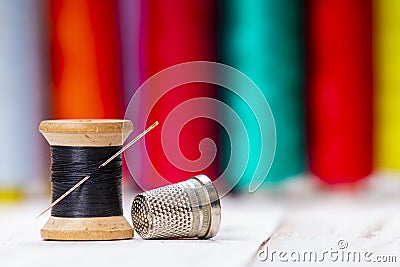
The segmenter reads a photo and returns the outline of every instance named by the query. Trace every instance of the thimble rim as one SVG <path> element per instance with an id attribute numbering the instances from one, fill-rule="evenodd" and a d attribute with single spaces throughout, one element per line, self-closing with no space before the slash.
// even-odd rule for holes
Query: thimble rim
<path id="1" fill-rule="evenodd" d="M 205 175 L 202 174 L 191 177 L 197 180 L 202 184 L 204 185 L 208 193 L 210 201 L 211 213 L 211 220 L 209 229 L 205 235 L 198 238 L 202 238 L 206 239 L 214 237 L 218 232 L 220 227 L 221 221 L 221 207 L 218 193 L 210 178 Z"/>

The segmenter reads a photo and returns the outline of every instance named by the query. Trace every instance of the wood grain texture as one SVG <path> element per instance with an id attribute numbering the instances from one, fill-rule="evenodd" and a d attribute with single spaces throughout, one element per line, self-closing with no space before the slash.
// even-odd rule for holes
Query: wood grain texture
<path id="1" fill-rule="evenodd" d="M 138 235 L 133 239 L 116 242 L 56 242 L 45 242 L 38 236 L 38 231 L 46 218 L 34 219 L 35 215 L 47 204 L 47 200 L 31 200 L 15 206 L 0 206 L 0 266 L 27 266 L 54 267 L 54 262 L 58 262 L 57 267 L 80 265 L 81 266 L 156 266 L 189 266 L 193 267 L 216 266 L 318 266 L 312 262 L 260 262 L 257 257 L 257 249 L 268 244 L 270 250 L 289 251 L 296 250 L 300 251 L 313 250 L 320 252 L 324 250 L 337 249 L 337 242 L 341 239 L 348 241 L 348 251 L 363 250 L 370 250 L 374 256 L 383 255 L 397 255 L 397 264 L 400 260 L 400 217 L 399 213 L 400 193 L 400 179 L 393 175 L 380 175 L 369 180 L 362 189 L 355 191 L 321 190 L 310 179 L 298 178 L 284 184 L 283 188 L 260 191 L 254 194 L 231 195 L 221 199 L 222 216 L 221 229 L 214 239 L 206 240 L 185 239 L 181 240 L 143 240 Z M 394 264 L 354 263 L 325 261 L 318 264 L 324 266 L 397 266 Z M 125 217 L 129 217 L 129 207 L 134 195 L 130 192 L 124 192 Z"/>
<path id="2" fill-rule="evenodd" d="M 92 120 L 89 119 L 85 120 L 52 120 L 42 121 L 39 127 L 39 131 L 43 134 L 50 145 L 69 146 L 88 146 L 93 147 L 116 146 L 122 145 L 133 129 L 132 121 L 126 120 Z"/>
<path id="3" fill-rule="evenodd" d="M 133 237 L 133 229 L 123 216 L 100 217 L 92 218 L 64 218 L 51 216 L 45 225 L 41 230 L 41 238 L 49 240 L 110 240 L 129 239 Z"/>

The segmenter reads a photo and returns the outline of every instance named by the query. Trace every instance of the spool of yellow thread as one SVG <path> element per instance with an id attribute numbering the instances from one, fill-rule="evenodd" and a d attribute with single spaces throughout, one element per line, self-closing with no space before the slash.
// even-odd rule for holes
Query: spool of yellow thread
<path id="1" fill-rule="evenodd" d="M 400 73 L 400 1 L 396 0 L 386 0 L 384 1 L 375 1 L 375 69 L 376 77 L 375 75 L 376 122 L 375 126 L 376 132 L 376 164 L 378 168 L 383 169 L 400 171 Z"/>

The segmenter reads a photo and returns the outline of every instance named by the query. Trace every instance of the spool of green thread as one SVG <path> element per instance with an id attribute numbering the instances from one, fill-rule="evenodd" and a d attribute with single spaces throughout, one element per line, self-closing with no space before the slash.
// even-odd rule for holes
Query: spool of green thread
<path id="1" fill-rule="evenodd" d="M 270 106 L 275 120 L 277 141 L 275 158 L 268 176 L 264 184 L 274 183 L 301 173 L 304 167 L 304 59 L 304 21 L 304 2 L 299 0 L 252 0 L 224 0 L 221 7 L 220 42 L 220 57 L 222 62 L 238 69 L 251 78 L 262 91 Z M 242 119 L 250 137 L 250 156 L 246 170 L 236 188 L 247 190 L 258 162 L 259 154 L 254 148 L 260 147 L 261 139 L 255 137 L 259 135 L 258 127 L 250 108 L 236 96 L 226 90 L 222 90 L 221 98 L 237 112 Z M 226 163 L 230 153 L 226 153 L 222 162 Z M 226 136 L 223 142 L 225 147 L 229 147 Z M 261 162 L 259 168 L 268 168 Z M 241 144 L 229 144 L 233 146 Z"/>

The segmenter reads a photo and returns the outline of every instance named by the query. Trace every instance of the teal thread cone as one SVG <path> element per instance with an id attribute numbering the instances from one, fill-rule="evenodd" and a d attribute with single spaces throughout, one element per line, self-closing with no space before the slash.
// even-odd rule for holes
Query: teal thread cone
<path id="1" fill-rule="evenodd" d="M 303 17 L 304 11 L 303 1 L 297 0 L 246 0 L 224 0 L 221 7 L 220 42 L 220 57 L 222 62 L 240 70 L 254 81 L 262 91 L 270 106 L 275 120 L 277 140 L 275 158 L 264 185 L 270 183 L 274 183 L 301 173 L 304 168 L 304 75 L 303 49 L 304 29 Z M 238 97 L 226 90 L 221 90 L 220 97 L 240 115 L 250 136 L 250 156 L 246 170 L 236 188 L 243 190 L 247 190 L 258 163 L 260 142 L 258 127 L 250 108 Z M 229 140 L 223 138 L 223 147 L 229 152 L 229 145 L 241 147 L 241 144 L 228 144 Z M 227 162 L 230 153 L 225 153 L 222 162 Z M 232 177 L 232 181 L 228 178 L 228 183 L 238 180 Z M 269 168 L 261 163 L 259 168 Z"/>

